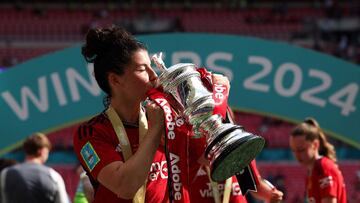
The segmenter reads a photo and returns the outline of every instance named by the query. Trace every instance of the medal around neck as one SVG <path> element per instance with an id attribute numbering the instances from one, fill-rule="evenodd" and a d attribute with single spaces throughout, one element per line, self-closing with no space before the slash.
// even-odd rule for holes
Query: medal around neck
<path id="1" fill-rule="evenodd" d="M 171 96 L 174 101 L 168 101 L 177 103 L 172 105 L 193 127 L 195 135 L 200 136 L 205 133 L 206 139 L 206 145 L 205 156 L 210 160 L 211 174 L 211 178 L 215 181 L 222 181 L 238 173 L 250 163 L 261 151 L 266 141 L 261 137 L 245 131 L 242 126 L 236 125 L 229 123 L 223 123 L 220 115 L 213 115 L 215 103 L 212 97 L 212 93 L 204 86 L 201 80 L 200 74 L 196 69 L 195 65 L 190 63 L 179 63 L 167 68 L 162 60 L 161 53 L 159 55 L 155 54 L 152 59 L 156 65 L 162 72 L 159 77 L 160 83 L 163 88 L 165 93 Z"/>

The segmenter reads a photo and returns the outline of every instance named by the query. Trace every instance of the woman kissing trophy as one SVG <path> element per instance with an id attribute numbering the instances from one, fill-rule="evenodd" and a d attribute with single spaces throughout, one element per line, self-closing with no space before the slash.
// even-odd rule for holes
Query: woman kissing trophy
<path id="1" fill-rule="evenodd" d="M 161 72 L 159 79 L 160 83 L 165 93 L 171 96 L 176 103 L 173 105 L 177 110 L 193 127 L 195 135 L 206 135 L 206 145 L 205 156 L 210 161 L 211 177 L 214 181 L 222 181 L 232 176 L 241 172 L 261 151 L 265 142 L 263 138 L 245 131 L 242 126 L 231 124 L 233 123 L 223 123 L 221 115 L 214 113 L 215 102 L 213 98 L 213 93 L 206 88 L 203 83 L 199 72 L 194 64 L 188 63 L 179 63 L 167 68 L 162 59 L 162 52 L 156 54 L 151 58 Z"/>

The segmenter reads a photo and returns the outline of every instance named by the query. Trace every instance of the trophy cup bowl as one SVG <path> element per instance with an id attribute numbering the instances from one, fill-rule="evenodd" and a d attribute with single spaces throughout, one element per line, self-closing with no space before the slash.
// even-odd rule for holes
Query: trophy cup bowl
<path id="1" fill-rule="evenodd" d="M 265 142 L 263 138 L 245 131 L 242 126 L 236 125 L 229 123 L 223 123 L 220 115 L 213 115 L 215 103 L 212 97 L 212 93 L 204 86 L 201 80 L 200 74 L 196 69 L 195 65 L 190 63 L 178 63 L 166 69 L 162 62 L 161 66 L 162 72 L 159 78 L 160 83 L 166 93 L 172 97 L 177 104 L 175 105 L 179 114 L 185 118 L 193 127 L 195 136 L 201 136 L 205 134 L 206 138 L 206 143 L 205 156 L 210 162 L 211 172 L 211 176 L 214 181 L 222 181 L 238 173 L 250 163 L 261 151 Z"/>

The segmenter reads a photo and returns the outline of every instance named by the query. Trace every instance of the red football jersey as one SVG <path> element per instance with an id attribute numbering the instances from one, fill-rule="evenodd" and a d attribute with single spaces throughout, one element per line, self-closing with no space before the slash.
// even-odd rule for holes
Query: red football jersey
<path id="1" fill-rule="evenodd" d="M 95 189 L 95 194 L 94 203 L 99 202 L 132 202 L 132 200 L 127 200 L 118 198 L 115 193 L 112 192 L 98 182 L 97 179 L 98 174 L 103 167 L 115 161 L 124 161 L 117 136 L 106 114 L 103 113 L 80 125 L 78 129 L 74 134 L 74 150 L 77 156 L 90 178 Z M 165 154 L 162 146 L 159 146 L 154 158 L 148 177 L 146 195 L 146 202 L 164 202 L 168 201 L 167 192 L 167 179 L 168 175 Z M 131 145 L 132 152 L 135 153 L 139 145 L 139 133 L 137 127 L 125 126 L 125 129 Z"/>
<path id="2" fill-rule="evenodd" d="M 190 198 L 191 202 L 211 203 L 215 202 L 213 195 L 211 184 L 208 177 L 205 167 L 200 165 L 197 161 L 197 159 L 190 159 L 190 183 L 189 190 Z M 235 175 L 232 180 L 232 183 L 230 197 L 230 203 L 247 203 L 246 198 L 242 194 L 237 180 Z M 205 149 L 206 141 L 205 137 L 201 138 L 194 138 L 190 139 L 190 152 L 197 155 L 193 157 L 199 157 L 203 153 Z M 221 196 L 221 201 L 222 201 L 224 190 L 225 182 L 219 182 L 218 185 L 218 189 Z M 252 162 L 254 170 L 254 177 L 258 177 L 259 174 L 256 168 L 255 161 Z"/>
<path id="3" fill-rule="evenodd" d="M 204 167 L 200 167 L 196 175 L 195 179 L 191 182 L 190 183 L 190 198 L 191 202 L 211 203 L 215 203 L 213 195 L 212 187 L 205 169 Z M 231 186 L 230 201 L 232 203 L 245 203 L 247 202 L 245 198 L 242 194 L 238 183 L 235 176 L 234 176 L 232 181 L 233 181 Z M 217 184 L 220 195 L 221 201 L 222 201 L 224 191 L 225 183 L 221 182 Z"/>
<path id="4" fill-rule="evenodd" d="M 338 167 L 333 161 L 326 157 L 323 157 L 315 162 L 314 167 L 311 173 L 307 178 L 306 182 L 307 190 L 307 197 L 309 203 L 320 203 L 322 198 L 327 197 L 335 197 L 338 203 L 346 203 L 347 201 L 345 186 L 344 180 L 341 172 Z"/>

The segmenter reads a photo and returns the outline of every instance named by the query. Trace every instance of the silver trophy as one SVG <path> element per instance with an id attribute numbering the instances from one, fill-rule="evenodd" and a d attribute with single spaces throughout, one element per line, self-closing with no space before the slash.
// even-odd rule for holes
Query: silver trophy
<path id="1" fill-rule="evenodd" d="M 214 181 L 222 181 L 238 173 L 250 163 L 261 151 L 265 142 L 263 138 L 245 131 L 242 126 L 231 124 L 233 123 L 223 123 L 221 115 L 213 115 L 215 103 L 212 97 L 212 93 L 204 86 L 201 80 L 200 74 L 196 69 L 195 65 L 190 63 L 180 63 L 167 68 L 163 62 L 161 53 L 153 55 L 152 60 L 161 71 L 159 79 L 165 93 L 172 97 L 169 101 L 175 108 L 179 114 L 185 118 L 193 127 L 196 136 L 206 135 L 206 144 L 205 156 L 209 159 L 211 168 L 211 176 Z"/>

